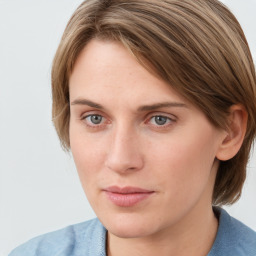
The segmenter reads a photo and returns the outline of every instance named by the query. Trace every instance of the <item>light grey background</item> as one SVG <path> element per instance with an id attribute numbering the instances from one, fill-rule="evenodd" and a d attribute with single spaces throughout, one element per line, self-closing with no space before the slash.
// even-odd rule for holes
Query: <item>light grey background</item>
<path id="1" fill-rule="evenodd" d="M 6 255 L 12 248 L 34 236 L 95 217 L 84 195 L 77 176 L 71 156 L 64 153 L 61 149 L 51 121 L 51 104 L 50 81 L 51 62 L 63 31 L 69 18 L 81 0 L 0 0 L 0 256 Z M 227 209 L 234 216 L 256 230 L 256 154 L 253 154 L 248 171 L 248 177 L 241 200 L 235 205 Z M 238 18 L 241 23 L 249 42 L 255 60 L 256 57 L 256 0 L 222 0 L 228 5 Z"/>

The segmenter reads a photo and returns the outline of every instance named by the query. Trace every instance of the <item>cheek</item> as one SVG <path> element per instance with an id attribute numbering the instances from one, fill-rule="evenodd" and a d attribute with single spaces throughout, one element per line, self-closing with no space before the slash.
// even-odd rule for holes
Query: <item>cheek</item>
<path id="1" fill-rule="evenodd" d="M 97 142 L 98 140 L 93 137 L 95 136 L 88 136 L 83 133 L 71 128 L 70 129 L 70 142 L 71 150 L 78 173 L 81 182 L 84 190 L 95 182 L 92 181 L 97 178 L 97 174 L 101 170 L 104 163 L 104 156 L 106 151 L 105 147 L 106 143 L 101 140 L 101 143 Z"/>
<path id="2" fill-rule="evenodd" d="M 163 186 L 168 190 L 180 194 L 180 191 L 184 191 L 184 194 L 193 193 L 202 189 L 208 181 L 210 175 L 213 162 L 215 158 L 215 151 L 212 139 L 210 133 L 205 132 L 204 136 L 199 133 L 193 133 L 193 137 L 186 135 L 180 136 L 176 136 L 167 141 L 160 147 L 152 147 L 153 154 L 149 164 L 155 167 L 156 173 L 155 173 L 161 181 L 160 187 Z M 169 186 L 172 189 L 168 189 Z M 181 138 L 183 139 L 176 139 Z"/>
<path id="3" fill-rule="evenodd" d="M 100 178 L 100 170 L 102 170 L 103 163 L 102 150 L 100 146 L 90 142 L 90 139 L 80 138 L 82 137 L 78 136 L 70 140 L 71 142 L 71 149 L 76 167 L 81 184 L 85 194 L 89 202 L 94 209 L 99 208 L 97 199 L 99 195 L 99 191 L 97 186 Z"/>

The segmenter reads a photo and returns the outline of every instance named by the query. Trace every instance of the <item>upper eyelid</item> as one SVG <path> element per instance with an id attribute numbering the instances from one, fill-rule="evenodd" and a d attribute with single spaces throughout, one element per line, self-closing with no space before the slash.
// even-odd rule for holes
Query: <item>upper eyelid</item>
<path id="1" fill-rule="evenodd" d="M 102 123 L 105 119 L 106 120 L 108 119 L 103 116 L 99 114 L 95 114 L 93 113 L 91 114 L 85 115 L 80 118 L 83 120 L 84 120 L 89 117 L 92 116 L 101 116 L 102 118 Z M 99 123 L 99 125 L 100 125 L 100 124 Z"/>
<path id="2" fill-rule="evenodd" d="M 91 116 L 100 116 L 105 117 L 103 115 L 96 113 L 91 113 L 89 114 L 82 114 L 81 117 L 85 118 Z"/>
<path id="3" fill-rule="evenodd" d="M 106 118 L 105 117 L 99 114 L 90 114 L 82 116 L 83 120 L 84 119 L 91 116 L 101 116 L 102 118 Z"/>
<path id="4" fill-rule="evenodd" d="M 80 118 L 82 122 L 84 122 L 85 125 L 90 129 L 101 129 L 105 127 L 107 124 L 108 126 L 107 120 L 104 116 L 97 114 L 89 114 L 85 115 Z M 86 120 L 88 117 L 96 115 L 97 117 L 97 115 L 102 117 L 102 119 L 100 123 L 99 124 L 95 124 L 91 121 Z"/>
<path id="5" fill-rule="evenodd" d="M 153 117 L 160 116 L 165 117 L 172 120 L 176 120 L 179 118 L 175 115 L 170 113 L 168 113 L 161 111 L 154 111 L 150 112 L 145 115 L 138 115 L 146 121 Z M 96 115 L 101 116 L 106 119 L 113 119 L 110 115 L 106 113 L 102 113 L 102 111 L 97 109 L 96 110 L 94 109 L 83 112 L 79 115 L 81 119 L 84 119 L 89 116 Z"/>
<path id="6" fill-rule="evenodd" d="M 170 120 L 174 120 L 174 118 L 164 115 L 154 115 L 149 118 L 150 119 L 157 117 L 162 117 Z"/>
<path id="7" fill-rule="evenodd" d="M 170 122 L 175 122 L 176 120 L 172 118 L 166 116 L 160 115 L 155 115 L 151 116 L 150 118 L 147 118 L 149 119 L 145 122 L 148 123 L 150 122 L 152 118 L 159 117 L 160 116 L 165 118 Z"/>
<path id="8" fill-rule="evenodd" d="M 164 128 L 164 126 L 166 126 L 170 125 L 170 123 L 173 123 L 178 121 L 178 117 L 176 115 L 168 113 L 158 112 L 154 112 L 150 114 L 149 114 L 146 119 L 145 122 L 147 124 L 149 124 L 152 118 L 157 117 L 163 117 L 168 119 L 168 121 L 171 122 L 162 126 L 158 126 Z"/>
<path id="9" fill-rule="evenodd" d="M 169 129 L 177 122 L 177 118 L 173 115 L 171 114 L 155 113 L 151 113 L 151 114 L 149 117 L 145 118 L 143 118 L 143 124 L 147 126 L 152 128 L 150 129 L 156 129 L 160 131 L 167 131 L 167 129 Z M 96 113 L 87 113 L 80 118 L 88 128 L 89 129 L 97 129 L 94 131 L 105 129 L 112 123 L 111 120 L 110 120 L 103 115 Z M 168 120 L 165 124 L 161 125 L 157 124 L 151 124 L 150 122 L 153 117 L 158 117 L 156 116 L 161 116 L 167 118 Z M 102 117 L 102 121 L 98 124 L 94 124 L 93 122 L 89 121 L 86 120 L 87 117 L 93 116 L 94 115 L 98 115 Z"/>
<path id="10" fill-rule="evenodd" d="M 177 119 L 177 116 L 173 114 L 162 112 L 152 112 L 146 115 L 148 116 L 146 117 L 150 118 L 154 117 L 159 116 L 165 117 L 171 119 Z"/>
<path id="11" fill-rule="evenodd" d="M 86 116 L 96 115 L 104 117 L 107 115 L 105 115 L 99 110 L 88 110 L 90 111 L 82 112 L 80 115 L 80 117 L 83 118 L 88 117 Z"/>

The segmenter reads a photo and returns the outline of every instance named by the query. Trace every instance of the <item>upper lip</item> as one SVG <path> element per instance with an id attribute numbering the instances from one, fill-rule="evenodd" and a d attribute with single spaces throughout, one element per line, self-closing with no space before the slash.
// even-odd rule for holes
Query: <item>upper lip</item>
<path id="1" fill-rule="evenodd" d="M 149 190 L 148 190 L 136 187 L 131 187 L 129 186 L 125 187 L 121 187 L 123 188 L 116 186 L 112 186 L 108 187 L 102 190 L 109 192 L 123 194 L 140 193 L 151 193 L 155 191 Z"/>

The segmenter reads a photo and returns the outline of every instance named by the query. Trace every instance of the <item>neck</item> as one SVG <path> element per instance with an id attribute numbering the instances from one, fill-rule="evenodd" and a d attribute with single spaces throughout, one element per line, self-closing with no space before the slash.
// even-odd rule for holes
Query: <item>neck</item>
<path id="1" fill-rule="evenodd" d="M 126 256 L 131 255 L 140 256 L 145 255 L 149 256 L 158 255 L 169 256 L 173 255 L 186 256 L 188 255 L 193 256 L 204 256 L 208 254 L 214 242 L 218 227 L 218 222 L 210 204 L 204 211 L 200 210 L 200 215 L 198 215 L 198 209 L 192 210 L 189 215 L 185 217 L 182 221 L 174 226 L 166 228 L 153 235 L 150 235 L 146 237 L 134 238 L 120 238 L 108 232 L 108 245 L 107 256 Z"/>

